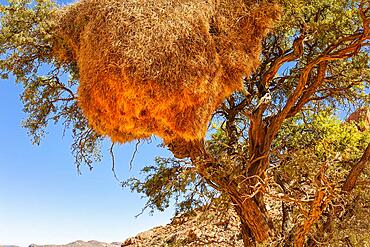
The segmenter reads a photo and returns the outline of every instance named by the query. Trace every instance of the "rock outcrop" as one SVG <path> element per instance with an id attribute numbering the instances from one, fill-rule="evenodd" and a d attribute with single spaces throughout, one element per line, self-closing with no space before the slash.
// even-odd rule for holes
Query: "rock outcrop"
<path id="1" fill-rule="evenodd" d="M 200 246 L 239 247 L 243 247 L 243 242 L 240 234 L 239 233 L 239 220 L 236 214 L 231 210 L 205 210 L 199 209 L 190 214 L 184 214 L 174 218 L 171 223 L 164 226 L 156 227 L 148 231 L 143 232 L 134 237 L 128 239 L 123 242 L 122 247 L 142 247 L 151 246 L 155 247 L 166 246 L 189 246 L 196 247 Z"/>
<path id="2" fill-rule="evenodd" d="M 359 130 L 364 131 L 369 129 L 370 127 L 370 108 L 359 108 L 354 112 L 347 118 L 346 122 L 355 122 Z"/>

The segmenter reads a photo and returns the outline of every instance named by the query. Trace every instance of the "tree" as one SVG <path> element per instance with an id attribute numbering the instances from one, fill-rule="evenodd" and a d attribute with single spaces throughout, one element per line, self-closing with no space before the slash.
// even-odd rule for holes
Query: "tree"
<path id="1" fill-rule="evenodd" d="M 353 226 L 345 225 L 351 215 L 358 217 L 367 210 L 363 205 L 369 199 L 366 194 L 367 184 L 355 187 L 360 175 L 369 176 L 365 167 L 369 162 L 369 131 L 360 132 L 352 124 L 344 125 L 332 116 L 359 107 L 369 107 L 369 99 L 367 92 L 370 78 L 369 61 L 370 28 L 369 5 L 368 1 L 336 0 L 291 1 L 279 0 L 284 13 L 275 31 L 264 40 L 260 67 L 249 77 L 244 79 L 244 89 L 235 93 L 222 104 L 214 114 L 209 139 L 196 142 L 175 141 L 167 145 L 176 158 L 171 159 L 157 158 L 157 166 L 143 168 L 148 175 L 145 180 L 131 179 L 123 183 L 148 196 L 147 207 L 162 209 L 168 206 L 173 195 L 177 202 L 179 212 L 210 203 L 230 203 L 240 217 L 242 238 L 246 247 L 269 241 L 281 246 L 317 246 L 326 241 L 341 238 L 336 231 L 345 228 L 349 235 L 338 240 L 360 243 Z M 66 128 L 71 128 L 74 139 L 72 146 L 77 166 L 85 164 L 91 167 L 94 160 L 100 158 L 100 143 L 104 138 L 88 127 L 87 122 L 78 107 L 75 89 L 78 84 L 78 72 L 74 61 L 57 62 L 52 48 L 59 41 L 51 34 L 55 24 L 50 17 L 56 6 L 47 0 L 38 0 L 34 5 L 26 0 L 11 1 L 8 6 L 1 6 L 1 30 L 0 34 L 1 52 L 0 69 L 2 77 L 6 78 L 9 73 L 14 74 L 18 83 L 23 83 L 24 91 L 21 97 L 28 117 L 24 123 L 35 143 L 39 143 L 45 128 L 51 122 L 62 122 Z M 272 217 L 268 211 L 268 207 L 279 207 L 279 215 Z M 42 76 L 40 68 L 47 64 L 48 73 Z M 363 222 L 359 229 L 369 228 L 369 222 Z M 70 75 L 69 80 L 64 77 L 65 73 Z"/>
<path id="2" fill-rule="evenodd" d="M 302 236 L 308 236 L 307 246 L 347 246 L 349 241 L 354 246 L 362 246 L 369 241 L 368 227 L 370 223 L 366 216 L 369 212 L 368 206 L 369 200 L 367 179 L 369 175 L 369 169 L 363 169 L 368 163 L 369 156 L 363 150 L 369 151 L 370 131 L 362 132 L 354 122 L 345 124 L 334 115 L 332 111 L 318 113 L 309 110 L 303 114 L 290 119 L 283 124 L 272 146 L 270 165 L 266 172 L 266 178 L 259 180 L 253 189 L 253 194 L 264 193 L 264 202 L 268 210 L 274 235 L 269 239 L 269 246 L 291 246 L 303 240 Z M 149 198 L 147 206 L 153 209 L 162 209 L 168 206 L 171 197 L 175 197 L 178 201 L 178 211 L 181 212 L 209 205 L 210 200 L 214 206 L 220 207 L 223 211 L 232 205 L 228 204 L 230 199 L 222 193 L 217 193 L 213 190 L 206 187 L 213 182 L 202 180 L 200 175 L 194 175 L 196 167 L 185 160 L 157 159 L 158 166 L 146 166 L 143 171 L 148 176 L 142 181 L 135 179 L 129 181 L 133 190 L 144 194 Z M 227 146 L 219 145 L 227 139 L 226 132 L 221 128 L 217 128 L 208 144 L 212 154 L 227 164 L 230 173 L 233 168 L 228 162 Z M 241 159 L 245 154 L 242 144 L 234 155 L 234 159 Z M 353 184 L 350 177 L 356 177 L 359 181 L 354 189 L 346 184 Z M 363 174 L 352 176 L 348 174 Z"/>

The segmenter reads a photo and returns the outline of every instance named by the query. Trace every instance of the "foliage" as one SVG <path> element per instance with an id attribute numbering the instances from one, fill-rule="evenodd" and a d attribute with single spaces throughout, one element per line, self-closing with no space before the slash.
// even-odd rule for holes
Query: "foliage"
<path id="1" fill-rule="evenodd" d="M 194 171 L 195 167 L 191 163 L 184 160 L 180 160 L 169 158 L 161 158 L 157 157 L 155 166 L 147 166 L 142 169 L 142 173 L 148 175 L 141 181 L 136 178 L 132 178 L 126 181 L 123 185 L 130 186 L 131 190 L 144 194 L 148 201 L 144 209 L 149 207 L 152 213 L 155 209 L 162 211 L 168 207 L 174 198 L 176 209 L 176 213 L 183 213 L 209 204 L 211 200 L 219 196 L 219 194 L 208 186 L 205 180 Z"/>
<path id="2" fill-rule="evenodd" d="M 61 123 L 65 129 L 72 129 L 72 134 L 74 141 L 71 147 L 78 167 L 82 164 L 87 165 L 92 169 L 92 162 L 100 160 L 100 144 L 103 138 L 90 129 L 77 103 L 76 90 L 79 80 L 78 72 L 75 64 L 69 62 L 61 64 L 56 60 L 53 48 L 58 42 L 53 34 L 55 26 L 52 16 L 57 6 L 51 0 L 40 0 L 36 1 L 26 0 L 10 0 L 7 5 L 0 5 L 0 74 L 3 79 L 8 78 L 9 74 L 14 75 L 17 82 L 22 84 L 24 89 L 21 98 L 24 105 L 23 111 L 29 116 L 23 122 L 23 126 L 27 128 L 34 144 L 39 144 L 49 123 Z"/>
<path id="3" fill-rule="evenodd" d="M 315 239 L 324 245 L 329 243 L 334 246 L 344 246 L 350 241 L 353 246 L 362 246 L 370 237 L 367 233 L 370 222 L 364 215 L 369 213 L 367 206 L 369 204 L 368 185 L 361 185 L 348 197 L 344 196 L 341 189 L 348 174 L 361 157 L 370 140 L 370 130 L 362 132 L 352 123 L 344 123 L 328 112 L 316 114 L 311 113 L 290 119 L 285 122 L 274 144 L 274 163 L 276 167 L 270 176 L 274 176 L 274 185 L 269 193 L 272 199 L 278 198 L 282 202 L 271 201 L 272 207 L 277 203 L 283 203 L 290 215 L 286 222 L 278 221 L 279 225 L 287 224 L 290 230 L 304 218 L 304 211 L 309 209 L 309 205 L 320 187 L 327 186 L 331 191 L 333 199 L 323 213 L 323 217 L 316 223 L 310 239 Z M 318 175 L 323 169 L 328 184 L 322 184 L 318 179 Z M 361 176 L 361 181 L 366 181 L 370 175 L 370 169 L 365 169 Z M 357 224 L 346 224 L 349 220 Z M 357 202 L 353 204 L 352 198 L 356 198 Z M 281 215 L 274 220 L 282 220 Z M 284 193 L 285 198 L 281 197 Z M 328 223 L 329 219 L 333 222 Z M 330 225 L 331 230 L 327 229 Z"/>

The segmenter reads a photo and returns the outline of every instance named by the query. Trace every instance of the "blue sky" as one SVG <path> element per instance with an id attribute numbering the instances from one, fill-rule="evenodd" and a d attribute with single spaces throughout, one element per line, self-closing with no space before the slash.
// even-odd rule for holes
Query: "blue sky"
<path id="1" fill-rule="evenodd" d="M 16 85 L 13 80 L 1 80 L 0 85 L 0 129 L 1 133 L 0 144 L 0 244 L 14 244 L 26 246 L 32 243 L 42 244 L 51 243 L 57 244 L 70 242 L 78 239 L 87 240 L 95 239 L 101 241 L 120 241 L 139 232 L 160 224 L 167 224 L 174 211 L 170 210 L 163 213 L 157 213 L 150 217 L 147 212 L 137 219 L 133 216 L 139 213 L 145 202 L 138 194 L 132 193 L 127 189 L 122 189 L 112 175 L 110 158 L 107 154 L 107 147 L 103 147 L 106 155 L 101 163 L 95 164 L 95 168 L 91 172 L 84 168 L 82 175 L 78 175 L 70 150 L 71 138 L 67 135 L 63 137 L 63 129 L 57 126 L 52 126 L 48 129 L 49 133 L 40 146 L 32 145 L 25 129 L 21 127 L 21 122 L 25 117 L 19 97 L 22 89 L 20 85 Z M 131 174 L 127 165 L 135 145 L 131 144 L 116 147 L 117 169 L 118 174 L 122 177 L 135 173 L 144 165 L 153 164 L 154 157 L 159 154 L 165 154 L 165 150 L 157 148 L 155 143 L 141 145 Z"/>

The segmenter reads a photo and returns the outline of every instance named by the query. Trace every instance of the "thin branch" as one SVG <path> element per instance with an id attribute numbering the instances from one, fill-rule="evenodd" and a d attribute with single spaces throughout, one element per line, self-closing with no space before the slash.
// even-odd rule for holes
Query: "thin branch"
<path id="1" fill-rule="evenodd" d="M 136 143 L 134 152 L 133 153 L 129 163 L 129 168 L 130 172 L 132 170 L 133 162 L 135 158 L 138 151 L 138 147 L 140 143 L 140 141 L 139 139 Z"/>
<path id="2" fill-rule="evenodd" d="M 113 141 L 112 144 L 109 150 L 112 162 L 112 167 L 111 169 L 114 177 L 121 185 L 122 183 L 122 182 L 118 177 L 115 170 L 115 160 L 114 151 L 113 149 L 115 144 Z"/>
<path id="3" fill-rule="evenodd" d="M 69 101 L 76 100 L 76 98 L 58 98 L 50 100 L 50 103 L 55 103 L 61 101 Z"/>

